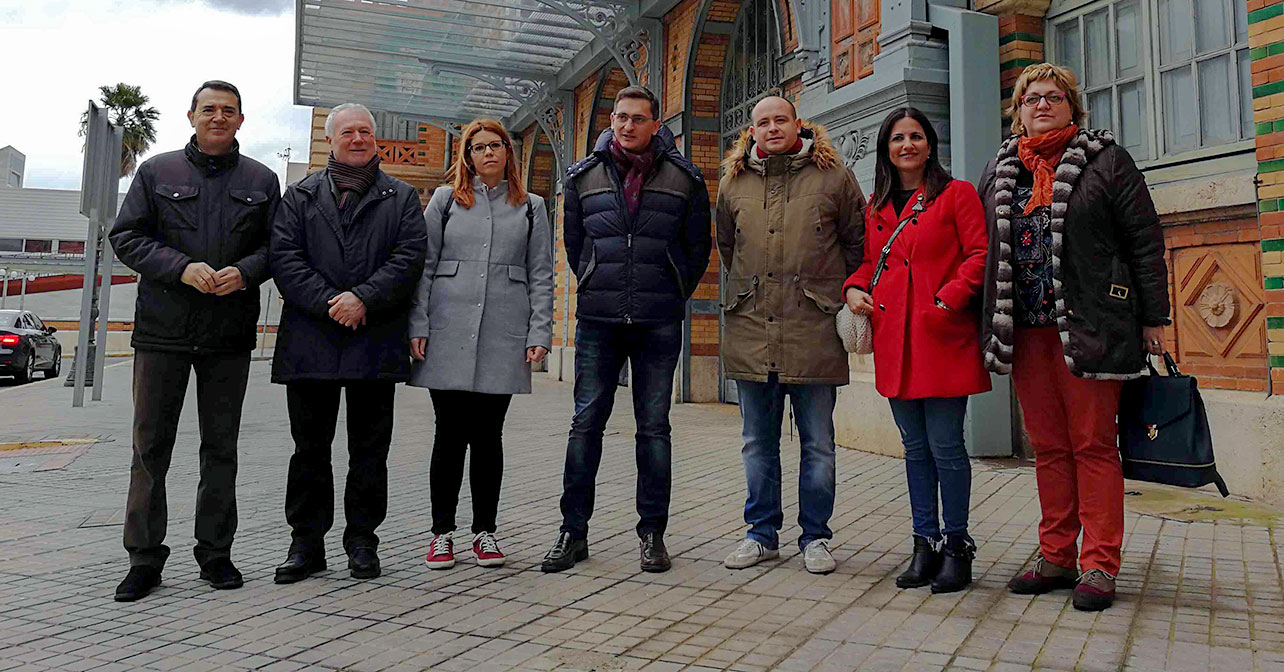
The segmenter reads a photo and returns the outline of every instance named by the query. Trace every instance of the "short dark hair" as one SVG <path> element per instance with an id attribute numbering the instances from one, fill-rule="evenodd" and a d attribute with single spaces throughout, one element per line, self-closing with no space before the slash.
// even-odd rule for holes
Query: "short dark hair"
<path id="1" fill-rule="evenodd" d="M 236 97 L 238 113 L 243 112 L 241 99 L 241 95 L 237 87 L 223 80 L 210 80 L 201 84 L 193 95 L 191 105 L 190 111 L 195 113 L 197 102 L 197 98 L 202 91 L 208 89 L 219 90 L 232 93 Z"/>
<path id="2" fill-rule="evenodd" d="M 660 107 L 657 97 L 648 89 L 641 86 L 629 86 L 620 90 L 615 97 L 615 106 L 623 99 L 634 99 L 645 100 L 649 102 L 653 119 L 659 120 L 660 116 Z"/>

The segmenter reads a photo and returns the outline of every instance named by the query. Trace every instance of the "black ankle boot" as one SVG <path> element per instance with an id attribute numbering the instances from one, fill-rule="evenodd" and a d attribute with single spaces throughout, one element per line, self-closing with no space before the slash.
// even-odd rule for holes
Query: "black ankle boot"
<path id="1" fill-rule="evenodd" d="M 972 582 L 971 566 L 975 553 L 976 547 L 973 541 L 966 535 L 947 535 L 947 536 L 942 548 L 943 558 L 941 568 L 931 585 L 931 593 L 944 593 L 955 592 L 963 589 Z"/>
<path id="2" fill-rule="evenodd" d="M 935 549 L 933 542 L 925 538 L 915 535 L 913 539 L 913 552 L 908 569 L 896 578 L 896 585 L 901 588 L 915 588 L 927 585 L 932 582 L 940 570 L 942 559 L 941 553 Z"/>

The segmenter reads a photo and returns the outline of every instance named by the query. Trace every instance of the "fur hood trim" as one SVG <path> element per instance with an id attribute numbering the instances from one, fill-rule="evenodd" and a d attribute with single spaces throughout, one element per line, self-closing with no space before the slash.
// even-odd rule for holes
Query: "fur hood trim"
<path id="1" fill-rule="evenodd" d="M 801 126 L 800 137 L 812 141 L 809 157 L 799 157 L 804 159 L 795 163 L 795 170 L 801 168 L 809 160 L 822 170 L 827 170 L 843 165 L 838 152 L 834 146 L 824 126 L 805 119 L 799 119 Z M 744 172 L 749 163 L 748 159 L 754 143 L 751 129 L 747 127 L 741 131 L 739 139 L 728 152 L 722 163 L 727 178 L 734 178 Z"/>

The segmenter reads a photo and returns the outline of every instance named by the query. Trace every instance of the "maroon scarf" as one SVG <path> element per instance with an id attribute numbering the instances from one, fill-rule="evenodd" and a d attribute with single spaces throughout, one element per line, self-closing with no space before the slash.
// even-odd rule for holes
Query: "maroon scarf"
<path id="1" fill-rule="evenodd" d="M 788 155 L 795 155 L 803 149 L 803 140 L 800 136 L 789 151 L 784 153 Z M 760 145 L 755 144 L 755 151 L 759 159 L 765 159 L 771 154 L 764 152 Z"/>
<path id="2" fill-rule="evenodd" d="M 655 153 L 649 146 L 644 152 L 638 153 L 624 149 L 613 138 L 609 143 L 609 150 L 613 159 L 624 175 L 623 185 L 624 197 L 631 217 L 636 217 L 640 207 L 640 199 L 642 187 L 653 171 L 655 160 Z"/>

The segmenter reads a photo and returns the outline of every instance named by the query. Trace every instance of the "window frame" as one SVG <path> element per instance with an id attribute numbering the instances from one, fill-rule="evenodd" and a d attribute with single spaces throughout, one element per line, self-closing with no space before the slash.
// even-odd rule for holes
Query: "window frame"
<path id="1" fill-rule="evenodd" d="M 1144 101 L 1146 158 L 1134 157 L 1141 168 L 1157 167 L 1249 152 L 1255 149 L 1255 125 L 1250 121 L 1248 128 L 1243 127 L 1243 111 L 1237 104 L 1231 125 L 1239 138 L 1230 142 L 1201 146 L 1169 153 L 1165 129 L 1159 121 L 1159 113 L 1163 108 L 1162 75 L 1184 67 L 1191 71 L 1194 90 L 1197 142 L 1203 142 L 1203 120 L 1198 106 L 1200 101 L 1199 63 L 1229 55 L 1231 60 L 1230 89 L 1236 100 L 1240 95 L 1239 55 L 1250 59 L 1247 37 L 1242 43 L 1236 33 L 1236 12 L 1232 5 L 1229 17 L 1230 45 L 1199 53 L 1192 27 L 1191 57 L 1181 63 L 1160 66 L 1159 21 L 1159 0 L 1136 0 L 1141 16 L 1140 54 L 1143 59 L 1141 75 L 1126 78 L 1118 76 L 1116 9 L 1129 0 L 1068 0 L 1052 5 L 1045 17 L 1045 54 L 1049 62 L 1059 62 L 1060 37 L 1066 24 L 1073 21 L 1079 30 L 1080 51 L 1078 64 L 1071 65 L 1079 79 L 1085 108 L 1092 94 L 1111 89 L 1111 131 L 1122 128 L 1118 88 L 1138 81 L 1142 82 Z M 1109 83 L 1087 87 L 1083 54 L 1086 44 L 1085 17 L 1107 9 L 1110 76 Z M 1190 0 L 1193 21 L 1197 0 Z M 1252 96 L 1250 91 L 1247 101 L 1251 115 Z"/>

